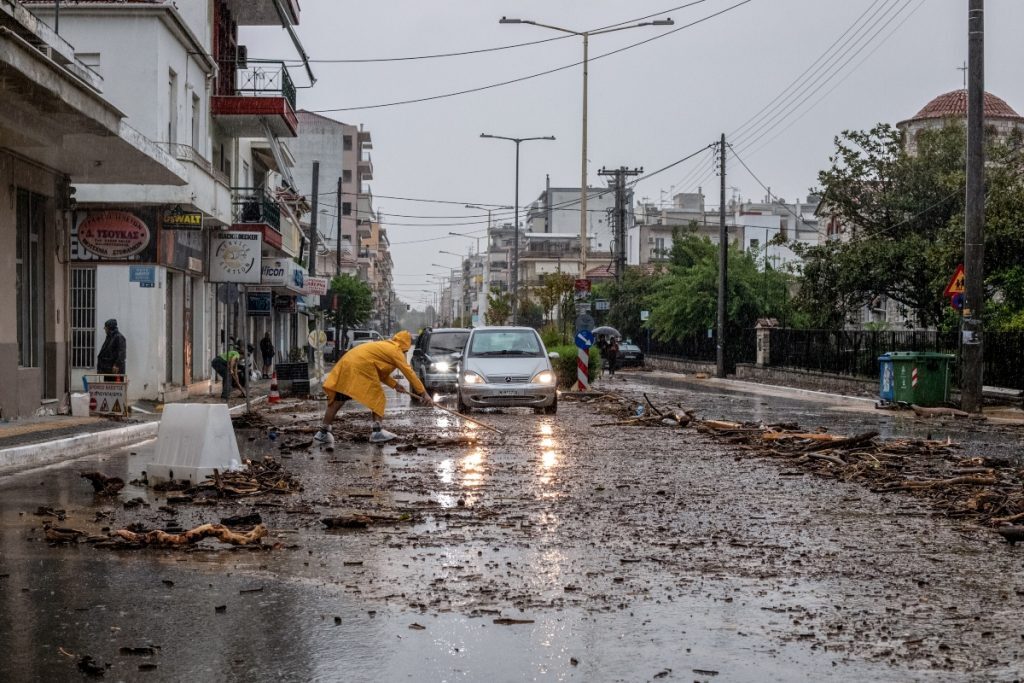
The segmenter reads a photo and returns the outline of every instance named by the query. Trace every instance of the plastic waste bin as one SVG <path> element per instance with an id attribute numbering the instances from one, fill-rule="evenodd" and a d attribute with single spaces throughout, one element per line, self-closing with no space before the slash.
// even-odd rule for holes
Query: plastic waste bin
<path id="1" fill-rule="evenodd" d="M 882 402 L 910 404 L 926 407 L 940 406 L 948 402 L 950 393 L 950 367 L 954 358 L 952 354 L 928 352 L 890 352 L 879 357 L 880 365 L 880 397 Z"/>

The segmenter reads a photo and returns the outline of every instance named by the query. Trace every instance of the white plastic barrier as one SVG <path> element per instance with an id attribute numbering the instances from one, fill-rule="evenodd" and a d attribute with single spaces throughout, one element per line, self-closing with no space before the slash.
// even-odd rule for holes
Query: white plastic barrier
<path id="1" fill-rule="evenodd" d="M 241 469 L 241 459 L 227 404 L 167 404 L 164 410 L 159 428 L 154 461 L 147 466 L 146 471 L 149 482 L 153 484 L 171 480 L 187 480 L 195 484 L 200 483 L 216 469 L 222 472 Z"/>

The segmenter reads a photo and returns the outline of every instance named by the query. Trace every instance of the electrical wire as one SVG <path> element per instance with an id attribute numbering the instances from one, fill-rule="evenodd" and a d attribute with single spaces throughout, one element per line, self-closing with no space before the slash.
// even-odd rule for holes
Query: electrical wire
<path id="1" fill-rule="evenodd" d="M 376 104 L 311 110 L 312 113 L 322 114 L 361 110 L 376 109 L 440 100 L 502 87 L 534 79 L 570 69 L 582 65 L 582 61 L 572 63 L 525 76 L 477 87 L 435 95 Z M 702 18 L 655 36 L 591 58 L 587 61 L 592 62 L 612 56 L 641 46 L 666 37 L 710 20 L 754 1 L 755 0 L 743 0 L 731 6 Z"/>

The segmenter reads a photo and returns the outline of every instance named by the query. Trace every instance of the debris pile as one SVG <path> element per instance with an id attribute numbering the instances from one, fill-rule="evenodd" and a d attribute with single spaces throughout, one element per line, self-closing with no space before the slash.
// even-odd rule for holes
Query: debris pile
<path id="1" fill-rule="evenodd" d="M 202 483 L 187 490 L 187 495 L 194 496 L 214 494 L 219 497 L 229 496 L 234 497 L 249 496 L 267 493 L 286 494 L 302 491 L 302 485 L 298 478 L 283 468 L 280 462 L 267 455 L 261 460 L 245 460 L 245 470 L 222 472 L 216 471 Z"/>
<path id="2" fill-rule="evenodd" d="M 784 462 L 787 467 L 829 478 L 863 483 L 878 493 L 904 491 L 927 500 L 947 517 L 970 518 L 989 525 L 998 526 L 1024 520 L 1024 471 L 1006 459 L 981 456 L 963 457 L 957 453 L 958 446 L 952 442 L 921 439 L 880 439 L 877 432 L 868 432 L 851 437 L 839 436 L 824 432 L 809 432 L 794 424 L 769 425 L 711 420 L 695 422 L 697 430 L 719 441 L 737 446 L 745 451 Z"/>

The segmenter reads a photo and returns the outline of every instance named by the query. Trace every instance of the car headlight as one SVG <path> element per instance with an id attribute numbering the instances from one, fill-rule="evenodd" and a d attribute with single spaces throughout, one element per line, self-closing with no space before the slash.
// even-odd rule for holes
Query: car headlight
<path id="1" fill-rule="evenodd" d="M 534 376 L 532 383 L 549 385 L 555 383 L 555 375 L 550 371 L 543 371 Z"/>
<path id="2" fill-rule="evenodd" d="M 464 384 L 472 384 L 483 383 L 483 378 L 476 373 L 470 372 L 465 372 L 462 377 Z"/>
<path id="3" fill-rule="evenodd" d="M 431 363 L 431 370 L 437 372 L 448 372 L 451 368 L 450 363 L 442 361 L 438 362 Z"/>

